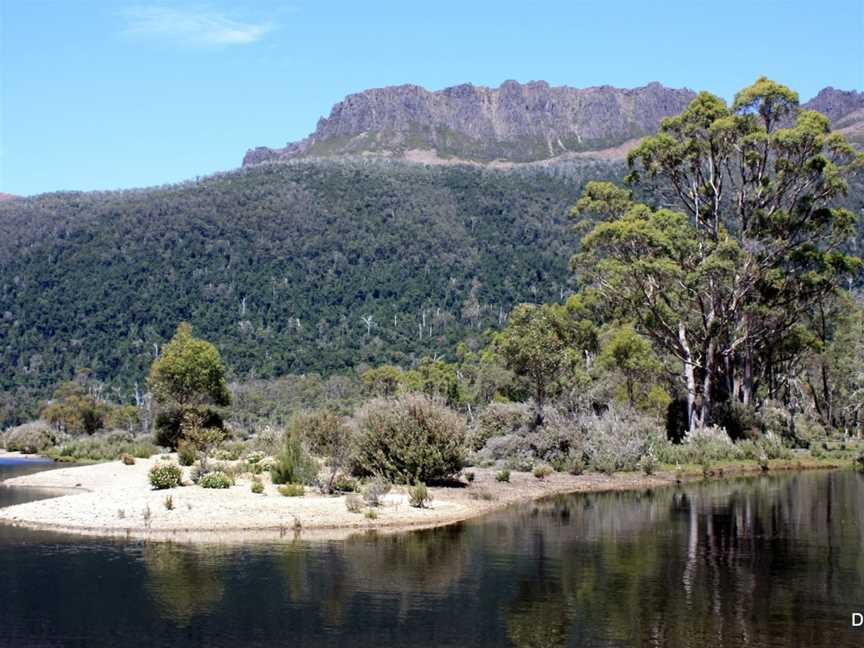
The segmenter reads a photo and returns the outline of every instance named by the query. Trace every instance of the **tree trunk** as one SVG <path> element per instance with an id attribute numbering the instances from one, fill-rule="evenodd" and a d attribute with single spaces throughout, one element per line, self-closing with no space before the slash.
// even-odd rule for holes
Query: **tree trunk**
<path id="1" fill-rule="evenodd" d="M 679 322 L 679 341 L 684 355 L 683 368 L 683 374 L 687 389 L 687 428 L 690 433 L 699 426 L 695 415 L 695 400 L 696 392 L 695 369 L 692 359 L 692 356 L 683 322 Z"/>

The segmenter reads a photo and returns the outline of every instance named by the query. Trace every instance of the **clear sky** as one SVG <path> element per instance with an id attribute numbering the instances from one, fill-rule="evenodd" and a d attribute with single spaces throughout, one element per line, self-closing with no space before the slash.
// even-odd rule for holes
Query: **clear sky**
<path id="1" fill-rule="evenodd" d="M 864 0 L 764 0 L 670 1 L 570 0 L 558 2 L 448 0 L 358 1 L 243 1 L 0 0 L 0 191 L 22 195 L 65 189 L 111 189 L 169 183 L 239 166 L 246 148 L 258 145 L 281 146 L 313 131 L 317 120 L 348 93 L 391 84 L 415 83 L 433 90 L 464 82 L 496 86 L 506 79 L 540 80 L 580 87 L 603 84 L 630 88 L 656 80 L 668 86 L 710 90 L 727 98 L 762 73 L 794 87 L 805 101 L 824 86 L 864 89 Z"/>

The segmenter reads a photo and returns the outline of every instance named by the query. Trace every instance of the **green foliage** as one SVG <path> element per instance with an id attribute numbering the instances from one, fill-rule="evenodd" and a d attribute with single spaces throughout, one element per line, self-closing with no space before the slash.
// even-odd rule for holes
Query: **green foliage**
<path id="1" fill-rule="evenodd" d="M 474 472 L 472 471 L 467 471 L 463 473 L 463 474 L 467 482 L 472 483 L 475 481 L 476 476 Z"/>
<path id="2" fill-rule="evenodd" d="M 197 457 L 197 452 L 195 446 L 189 441 L 181 439 L 178 444 L 177 448 L 178 458 L 178 463 L 182 466 L 191 466 L 195 461 Z"/>
<path id="3" fill-rule="evenodd" d="M 183 321 L 178 327 L 174 336 L 163 348 L 160 354 L 151 366 L 147 381 L 158 402 L 177 408 L 185 414 L 187 408 L 199 407 L 206 404 L 222 406 L 230 404 L 230 396 L 225 381 L 225 368 L 218 350 L 210 343 L 192 336 L 192 327 Z"/>
<path id="4" fill-rule="evenodd" d="M 497 472 L 495 476 L 496 481 L 501 482 L 510 482 L 510 469 L 504 468 Z"/>
<path id="5" fill-rule="evenodd" d="M 175 507 L 172 495 L 167 495 L 163 502 L 164 508 L 169 511 L 173 511 Z"/>
<path id="6" fill-rule="evenodd" d="M 314 455 L 324 458 L 330 470 L 330 475 L 323 486 L 324 492 L 331 492 L 333 488 L 333 483 L 338 473 L 347 463 L 350 457 L 351 449 L 351 429 L 344 417 L 330 410 L 323 409 L 300 412 L 292 417 L 288 427 L 287 434 L 304 439 L 306 444 Z"/>
<path id="7" fill-rule="evenodd" d="M 120 458 L 125 454 L 139 458 L 149 458 L 158 452 L 158 448 L 146 437 L 132 437 L 126 433 L 115 432 L 98 434 L 92 436 L 67 439 L 46 450 L 46 454 L 58 460 L 75 461 L 111 461 Z"/>
<path id="8" fill-rule="evenodd" d="M 432 499 L 427 487 L 424 483 L 418 481 L 415 485 L 409 486 L 408 491 L 409 502 L 410 506 L 417 508 L 425 508 Z"/>
<path id="9" fill-rule="evenodd" d="M 161 412 L 156 416 L 155 425 L 155 437 L 157 445 L 168 448 L 175 448 L 180 440 L 184 419 L 189 414 L 194 414 L 199 417 L 201 426 L 205 428 L 223 428 L 223 417 L 215 410 L 204 407 L 198 407 L 185 410 L 171 409 Z"/>
<path id="10" fill-rule="evenodd" d="M 532 472 L 533 476 L 539 480 L 543 480 L 554 472 L 553 468 L 545 464 L 538 464 L 533 467 Z"/>
<path id="11" fill-rule="evenodd" d="M 516 302 L 554 299 L 571 284 L 567 264 L 571 237 L 566 216 L 586 178 L 622 177 L 622 166 L 580 159 L 553 172 L 543 169 L 496 171 L 467 166 L 429 166 L 391 162 L 316 161 L 256 166 L 172 186 L 133 191 L 55 193 L 0 204 L 0 275 L 19 278 L 0 287 L 0 299 L 9 315 L 0 319 L 0 393 L 16 401 L 0 415 L 16 417 L 84 363 L 130 401 L 135 380 L 141 385 L 150 363 L 181 321 L 189 321 L 199 335 L 213 342 L 238 381 L 314 372 L 330 374 L 360 365 L 409 364 L 423 355 L 452 354 L 459 340 L 476 338 Z M 373 316 L 371 336 L 359 317 Z"/>
<path id="12" fill-rule="evenodd" d="M 864 166 L 864 159 L 839 135 L 831 134 L 827 118 L 812 111 L 799 110 L 795 92 L 762 77 L 739 93 L 730 109 L 723 100 L 703 91 L 679 115 L 663 120 L 658 135 L 646 138 L 629 154 L 630 182 L 665 207 L 658 209 L 608 185 L 590 185 L 575 211 L 580 215 L 591 213 L 604 217 L 583 240 L 583 250 L 573 260 L 583 282 L 599 291 L 617 317 L 636 322 L 658 351 L 675 359 L 681 368 L 679 387 L 687 392 L 687 426 L 691 431 L 719 420 L 717 400 L 759 405 L 758 398 L 777 398 L 776 384 L 765 395 L 755 392 L 754 377 L 784 371 L 816 338 L 807 327 L 808 314 L 842 282 L 857 276 L 862 262 L 845 251 L 854 232 L 854 214 L 841 205 L 848 189 L 847 178 Z"/>
<path id="13" fill-rule="evenodd" d="M 304 484 L 285 483 L 279 486 L 278 491 L 282 496 L 291 497 L 303 497 L 305 494 Z"/>
<path id="14" fill-rule="evenodd" d="M 355 444 L 354 461 L 361 470 L 383 476 L 389 480 L 403 483 L 426 482 L 448 479 L 458 473 L 464 461 L 465 423 L 461 416 L 439 403 L 423 395 L 408 394 L 395 399 L 376 399 L 366 404 L 355 416 L 358 431 Z"/>
<path id="15" fill-rule="evenodd" d="M 285 432 L 282 449 L 275 464 L 270 470 L 271 478 L 274 484 L 306 484 L 311 485 L 316 480 L 318 471 L 318 464 L 307 452 L 298 433 Z"/>
<path id="16" fill-rule="evenodd" d="M 207 489 L 227 489 L 232 485 L 232 481 L 229 475 L 222 471 L 214 471 L 203 474 L 198 481 L 198 485 Z"/>
<path id="17" fill-rule="evenodd" d="M 262 494 L 264 491 L 264 484 L 259 478 L 255 478 L 251 483 L 250 489 L 252 493 L 257 494 Z"/>
<path id="18" fill-rule="evenodd" d="M 567 372 L 572 372 L 578 361 L 578 352 L 573 346 L 574 333 L 565 309 L 559 306 L 546 304 L 540 306 L 521 304 L 511 312 L 506 328 L 495 336 L 493 346 L 504 359 L 507 367 L 526 380 L 529 385 L 537 407 L 537 423 L 542 424 L 542 411 L 546 398 L 557 391 L 557 382 Z"/>
<path id="19" fill-rule="evenodd" d="M 63 384 L 55 390 L 53 398 L 42 410 L 41 414 L 42 418 L 55 426 L 58 431 L 70 434 L 92 434 L 103 427 L 111 411 L 111 407 L 88 390 L 88 386 L 80 381 L 71 381 Z"/>
<path id="20" fill-rule="evenodd" d="M 178 465 L 168 462 L 158 461 L 152 466 L 149 472 L 149 480 L 152 487 L 156 489 L 168 489 L 176 487 L 180 485 L 181 475 L 181 470 Z"/>

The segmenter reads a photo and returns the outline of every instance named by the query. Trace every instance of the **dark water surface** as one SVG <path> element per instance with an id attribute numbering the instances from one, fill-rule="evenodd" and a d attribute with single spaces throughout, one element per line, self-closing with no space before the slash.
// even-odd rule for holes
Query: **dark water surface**
<path id="1" fill-rule="evenodd" d="M 442 529 L 384 537 L 364 536 L 342 542 L 312 543 L 291 539 L 267 545 L 195 546 L 86 539 L 0 527 L 0 646 L 376 646 L 789 646 L 828 647 L 864 646 L 864 628 L 852 628 L 852 612 L 864 612 L 864 475 L 844 472 L 771 476 L 642 492 L 559 497 Z M 23 499 L 22 491 L 0 488 L 0 507 Z M 0 479 L 34 468 L 0 466 Z"/>

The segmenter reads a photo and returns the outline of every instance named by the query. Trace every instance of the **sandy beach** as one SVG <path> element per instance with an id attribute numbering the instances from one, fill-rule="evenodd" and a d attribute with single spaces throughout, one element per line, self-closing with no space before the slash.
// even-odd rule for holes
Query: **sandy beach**
<path id="1" fill-rule="evenodd" d="M 283 497 L 266 477 L 264 494 L 251 493 L 249 479 L 240 479 L 229 489 L 205 489 L 192 484 L 184 468 L 184 486 L 165 490 L 151 490 L 147 475 L 152 463 L 162 460 L 155 457 L 127 466 L 119 461 L 76 467 L 55 469 L 10 479 L 0 483 L 0 488 L 30 487 L 65 491 L 61 496 L 0 509 L 0 523 L 76 534 L 184 541 L 246 541 L 300 534 L 305 538 L 336 539 L 371 530 L 392 531 L 435 526 L 462 521 L 510 505 L 556 494 L 640 489 L 675 484 L 676 476 L 665 471 L 649 477 L 638 473 L 574 475 L 555 473 L 541 480 L 528 473 L 512 472 L 510 482 L 497 482 L 494 470 L 474 468 L 475 481 L 463 487 L 431 487 L 432 501 L 426 509 L 410 507 L 405 489 L 395 486 L 376 509 L 376 519 L 346 510 L 345 496 L 326 496 L 309 489 L 304 497 Z M 173 498 L 173 511 L 165 507 L 166 496 Z"/>

